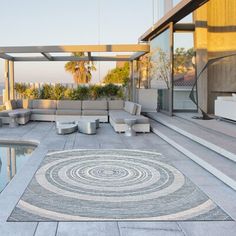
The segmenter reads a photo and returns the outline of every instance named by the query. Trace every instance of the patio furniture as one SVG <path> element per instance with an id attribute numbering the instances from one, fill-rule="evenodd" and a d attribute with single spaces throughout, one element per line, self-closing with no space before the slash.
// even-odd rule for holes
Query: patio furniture
<path id="1" fill-rule="evenodd" d="M 217 100 L 215 100 L 215 115 L 221 118 L 225 118 L 231 120 L 236 121 L 236 94 L 232 94 L 232 96 L 221 96 L 217 97 Z"/>
<path id="2" fill-rule="evenodd" d="M 78 130 L 78 124 L 74 123 L 57 123 L 56 126 L 57 134 L 61 135 L 70 134 Z"/>
<path id="3" fill-rule="evenodd" d="M 14 128 L 18 126 L 20 124 L 17 123 L 18 113 L 13 111 L 11 112 L 8 113 L 8 114 L 10 118 L 10 120 L 9 127 Z"/>
<path id="4" fill-rule="evenodd" d="M 127 128 L 125 132 L 125 136 L 131 137 L 136 136 L 136 133 L 134 129 L 133 128 L 134 124 L 135 126 L 136 120 L 137 119 L 124 119 L 125 122 L 127 126 Z"/>
<path id="5" fill-rule="evenodd" d="M 127 128 L 127 124 L 125 123 L 124 119 L 136 119 L 136 123 L 132 128 L 137 132 L 141 132 L 146 133 L 150 132 L 150 123 L 148 118 L 141 115 L 141 105 L 132 102 L 120 100 L 112 100 L 108 101 L 104 100 L 94 101 L 68 101 L 62 100 L 58 101 L 52 100 L 32 100 L 25 99 L 21 100 L 12 100 L 12 110 L 17 110 L 26 111 L 26 113 L 21 112 L 22 116 L 16 119 L 19 124 L 26 124 L 29 120 L 42 121 L 58 121 L 63 120 L 69 122 L 78 121 L 82 120 L 91 121 L 96 121 L 97 129 L 99 126 L 99 122 L 109 122 L 112 126 L 116 132 L 125 132 Z M 3 123 L 9 123 L 9 118 L 8 111 L 2 111 L 0 114 L 0 118 L 3 118 Z"/>
<path id="6" fill-rule="evenodd" d="M 98 118 L 100 121 L 101 122 L 108 122 L 108 105 L 106 100 L 94 100 L 96 101 L 90 100 L 85 100 L 87 101 L 82 101 L 82 117 L 94 118 Z"/>
<path id="7" fill-rule="evenodd" d="M 80 132 L 84 134 L 88 134 L 90 135 L 92 134 L 96 134 L 96 121 L 90 121 L 84 120 L 80 120 L 78 124 L 79 133 Z"/>
<path id="8" fill-rule="evenodd" d="M 31 110 L 29 109 L 28 108 L 27 100 L 11 100 L 6 102 L 6 110 L 0 112 L 0 117 L 4 123 L 10 124 L 11 123 L 13 118 L 9 116 L 9 113 L 14 113 L 16 117 L 16 121 L 17 123 L 22 125 L 27 123 L 30 119 L 31 114 Z M 10 116 L 15 116 L 13 115 L 12 115 Z"/>
<path id="9" fill-rule="evenodd" d="M 31 120 L 44 121 L 54 121 L 55 119 L 56 112 L 57 106 L 57 101 L 55 100 L 51 100 L 43 99 L 39 100 L 35 99 L 36 100 L 30 100 L 29 103 L 29 107 L 31 110 L 32 111 Z"/>
<path id="10" fill-rule="evenodd" d="M 126 132 L 127 128 L 127 123 L 126 125 L 125 119 L 136 119 L 136 123 L 132 126 L 132 129 L 136 132 L 141 132 L 145 133 L 150 132 L 150 125 L 149 118 L 146 117 L 141 115 L 141 105 L 132 102 L 114 101 L 110 101 L 108 102 L 109 106 L 109 121 L 115 131 L 120 133 L 122 132 Z"/>
<path id="11" fill-rule="evenodd" d="M 79 119 L 79 123 L 81 120 L 82 122 L 85 121 L 91 122 L 95 122 L 96 126 L 96 130 L 97 129 L 100 127 L 99 122 L 100 124 L 100 120 L 98 118 L 86 117 L 82 117 Z"/>

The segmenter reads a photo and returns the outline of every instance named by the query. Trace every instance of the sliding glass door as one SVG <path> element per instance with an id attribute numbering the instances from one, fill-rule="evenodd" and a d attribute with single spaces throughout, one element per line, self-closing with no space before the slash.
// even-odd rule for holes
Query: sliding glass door
<path id="1" fill-rule="evenodd" d="M 172 114 L 172 64 L 173 58 L 172 53 L 173 37 L 173 27 L 171 23 L 170 25 L 157 34 L 154 38 L 151 39 L 150 44 L 150 88 L 158 90 L 158 109 L 161 111 L 170 115 Z"/>

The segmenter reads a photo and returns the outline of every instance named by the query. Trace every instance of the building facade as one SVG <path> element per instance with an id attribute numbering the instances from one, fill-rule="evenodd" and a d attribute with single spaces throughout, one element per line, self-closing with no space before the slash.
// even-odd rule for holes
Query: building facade
<path id="1" fill-rule="evenodd" d="M 150 43 L 150 60 L 149 69 L 146 76 L 147 82 L 149 89 L 158 89 L 158 109 L 171 114 L 180 111 L 197 111 L 197 105 L 208 113 L 214 113 L 214 102 L 217 96 L 222 95 L 231 95 L 231 93 L 236 92 L 236 56 L 233 55 L 236 51 L 236 0 L 158 0 L 155 5 L 158 7 L 157 22 L 138 40 Z M 189 96 L 191 92 L 191 100 Z"/>

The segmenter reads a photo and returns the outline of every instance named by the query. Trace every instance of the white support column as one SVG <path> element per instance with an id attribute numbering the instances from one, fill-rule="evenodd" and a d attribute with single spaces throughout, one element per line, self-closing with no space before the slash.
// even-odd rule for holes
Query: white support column
<path id="1" fill-rule="evenodd" d="M 13 99 L 15 99 L 15 91 L 14 86 L 15 86 L 14 71 L 14 61 L 10 61 L 9 64 L 9 85 L 10 97 L 11 101 Z"/>
<path id="2" fill-rule="evenodd" d="M 10 97 L 9 90 L 9 60 L 5 60 L 5 72 L 4 77 L 5 83 L 5 87 L 4 96 L 5 94 L 4 98 L 4 102 L 9 101 Z"/>
<path id="3" fill-rule="evenodd" d="M 134 77 L 134 66 L 133 61 L 130 61 L 130 83 L 128 84 L 130 84 L 129 88 L 130 86 L 129 91 L 129 97 L 131 101 L 134 101 L 134 84 L 135 86 Z"/>
<path id="4" fill-rule="evenodd" d="M 17 171 L 16 162 L 16 153 L 15 148 L 12 148 L 10 149 L 11 153 L 11 159 L 12 173 L 12 177 L 14 177 Z"/>

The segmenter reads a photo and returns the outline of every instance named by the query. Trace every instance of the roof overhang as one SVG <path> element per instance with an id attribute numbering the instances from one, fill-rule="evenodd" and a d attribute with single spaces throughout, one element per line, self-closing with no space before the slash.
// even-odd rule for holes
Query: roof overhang
<path id="1" fill-rule="evenodd" d="M 174 24 L 178 22 L 186 16 L 204 4 L 210 0 L 183 0 L 178 4 L 171 10 L 162 18 L 139 38 L 139 41 L 147 41 L 160 31 L 170 23 L 173 22 Z"/>
<path id="2" fill-rule="evenodd" d="M 117 44 L 115 45 L 69 45 L 47 46 L 22 46 L 4 47 L 0 47 L 0 58 L 7 60 L 18 61 L 130 61 L 135 60 L 142 56 L 150 51 L 150 46 L 146 44 Z M 76 53 L 79 52 L 84 52 L 86 56 L 81 57 L 73 56 L 61 56 L 61 54 L 65 53 Z M 93 53 L 110 53 L 124 53 L 124 55 L 120 55 L 110 56 L 104 55 L 94 56 Z M 24 54 L 24 56 L 14 56 L 10 54 Z M 36 54 L 36 52 L 40 56 L 32 56 L 32 54 Z M 52 55 L 53 52 L 55 54 L 60 53 L 60 55 Z"/>

